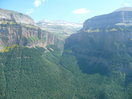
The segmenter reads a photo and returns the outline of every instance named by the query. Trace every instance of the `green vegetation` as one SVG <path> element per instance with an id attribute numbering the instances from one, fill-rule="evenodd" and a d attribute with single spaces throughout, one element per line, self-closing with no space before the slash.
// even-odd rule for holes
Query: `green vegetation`
<path id="1" fill-rule="evenodd" d="M 79 31 L 80 33 L 75 34 L 69 37 L 65 42 L 64 51 L 63 50 L 63 41 L 67 36 L 75 31 L 74 29 L 67 29 L 64 31 L 65 27 L 55 26 L 48 27 L 49 31 L 52 31 L 56 34 L 49 33 L 40 29 L 36 26 L 33 25 L 19 24 L 13 21 L 1 21 L 2 31 L 1 34 L 4 33 L 4 35 L 1 35 L 1 44 L 6 43 L 0 47 L 8 45 L 6 42 L 9 43 L 8 39 L 10 39 L 11 43 L 10 46 L 4 47 L 0 52 L 0 99 L 132 99 L 132 36 L 132 26 L 124 25 L 126 26 L 108 26 L 100 28 L 92 28 L 83 31 L 83 29 Z M 28 48 L 24 46 L 32 44 L 39 44 L 39 40 L 43 42 L 48 42 L 45 44 L 49 44 L 46 48 L 42 48 L 38 47 L 34 48 Z M 17 12 L 13 12 L 7 11 L 9 13 L 17 14 Z M 54 45 L 50 45 L 52 42 L 54 39 Z M 12 45 L 11 44 L 14 43 L 14 42 L 19 45 Z M 7 10 L 2 10 L 3 13 Z M 16 40 L 14 39 L 16 36 Z"/>
<path id="2" fill-rule="evenodd" d="M 63 68 L 58 64 L 56 63 L 57 59 L 55 56 L 49 53 L 45 53 L 45 50 L 41 48 L 33 48 L 31 49 L 27 48 L 17 47 L 13 49 L 12 49 L 7 53 L 1 53 L 0 58 L 0 75 L 1 73 L 0 80 L 0 99 L 33 99 L 31 98 L 38 99 L 44 99 L 42 98 L 49 99 L 68 99 L 70 98 L 72 94 L 70 92 L 74 90 L 74 87 L 71 87 L 73 82 L 73 74 Z M 50 61 L 53 60 L 55 61 Z"/>
<path id="3" fill-rule="evenodd" d="M 16 22 L 12 21 L 6 21 L 2 20 L 1 22 L 0 20 L 0 24 L 11 24 L 9 25 L 18 24 Z"/>
<path id="4" fill-rule="evenodd" d="M 83 95 L 81 94 L 79 99 L 130 99 L 132 98 L 131 94 L 132 92 L 131 88 L 132 82 L 132 50 L 132 45 L 131 36 L 130 36 L 132 32 L 131 27 L 114 27 L 119 31 L 106 31 L 106 29 L 102 29 L 99 33 L 97 32 L 89 33 L 81 31 L 81 33 L 76 34 L 67 39 L 65 43 L 65 50 L 63 54 L 62 62 L 62 66 L 73 72 L 79 76 L 75 78 L 80 77 L 78 83 L 82 82 L 79 88 L 81 88 L 83 84 L 85 84 L 81 91 L 79 93 L 83 92 Z M 82 74 L 78 74 L 80 72 L 81 70 Z M 82 78 L 85 76 L 85 79 Z"/>
<path id="5" fill-rule="evenodd" d="M 22 27 L 34 29 L 38 29 L 38 27 L 33 25 L 24 24 L 20 24 Z"/>
<path id="6" fill-rule="evenodd" d="M 5 52 L 3 53 L 8 52 L 9 52 L 11 48 L 12 49 L 16 47 L 18 46 L 16 45 L 10 45 L 12 46 L 5 47 L 1 50 L 0 51 L 1 52 Z"/>
<path id="7" fill-rule="evenodd" d="M 127 85 L 127 88 L 125 85 L 125 77 L 124 73 L 115 71 L 116 72 L 111 73 L 111 75 L 107 76 L 100 75 L 99 73 L 91 74 L 82 73 L 79 67 L 78 61 L 75 56 L 72 55 L 70 50 L 65 52 L 61 57 L 61 55 L 60 50 L 55 46 L 51 45 L 46 48 L 48 49 L 39 48 L 35 48 L 17 47 L 11 48 L 8 52 L 4 53 L 0 53 L 0 86 L 0 99 L 131 99 L 131 84 Z"/>
<path id="8" fill-rule="evenodd" d="M 78 38 L 73 40 L 70 37 L 66 42 L 64 51 L 62 54 L 62 50 L 55 45 L 49 45 L 46 49 L 37 47 L 33 48 L 20 47 L 15 45 L 9 47 L 5 47 L 0 54 L 0 99 L 132 99 L 131 91 L 132 93 L 132 72 L 131 74 L 132 67 L 131 44 L 131 40 L 125 41 L 125 42 L 116 38 L 111 40 L 111 34 L 113 37 L 113 31 L 111 31 L 108 40 L 107 35 L 105 38 L 107 39 L 106 42 L 96 42 L 94 38 L 87 33 L 83 33 L 83 40 L 78 41 L 80 38 L 80 33 L 75 35 L 79 35 L 79 39 Z M 31 41 L 37 40 L 34 38 L 30 37 Z M 127 28 L 126 32 L 130 32 L 130 28 Z M 106 46 L 111 43 L 113 45 Z M 98 36 L 99 32 L 95 35 Z M 105 47 L 102 46 L 105 44 Z M 101 40 L 105 40 L 101 38 Z"/>
<path id="9" fill-rule="evenodd" d="M 85 32 L 90 32 L 88 33 L 96 32 L 100 32 L 100 30 L 98 29 L 87 29 L 89 30 L 85 30 Z"/>
<path id="10" fill-rule="evenodd" d="M 1 19 L 0 24 L 1 24 L 5 25 L 3 24 L 7 25 L 5 24 L 12 25 L 19 25 L 26 28 L 37 29 L 38 29 L 38 27 L 33 25 L 24 24 L 15 22 L 15 21 L 2 20 Z"/>
<path id="11" fill-rule="evenodd" d="M 32 42 L 40 39 L 37 37 L 29 36 L 27 39 Z"/>

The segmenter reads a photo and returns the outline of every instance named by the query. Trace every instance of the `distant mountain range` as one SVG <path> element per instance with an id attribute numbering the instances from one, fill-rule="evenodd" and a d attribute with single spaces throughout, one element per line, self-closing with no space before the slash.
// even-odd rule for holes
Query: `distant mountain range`
<path id="1" fill-rule="evenodd" d="M 38 22 L 37 21 L 37 25 L 41 28 L 48 31 L 61 34 L 70 35 L 74 33 L 75 33 L 82 28 L 82 24 L 80 23 L 70 22 L 62 20 L 53 20 L 55 21 L 47 20 L 42 20 Z"/>

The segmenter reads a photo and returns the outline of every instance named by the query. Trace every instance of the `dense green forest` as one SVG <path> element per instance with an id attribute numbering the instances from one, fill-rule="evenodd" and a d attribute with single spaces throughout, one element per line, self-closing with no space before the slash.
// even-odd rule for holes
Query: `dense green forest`
<path id="1" fill-rule="evenodd" d="M 91 74 L 83 73 L 79 67 L 77 60 L 75 56 L 70 53 L 73 53 L 69 50 L 65 50 L 65 51 L 62 56 L 60 52 L 55 46 L 50 46 L 46 49 L 42 48 L 32 48 L 20 47 L 18 46 L 14 48 L 11 48 L 9 52 L 1 53 L 0 54 L 0 99 L 132 99 L 132 94 L 131 96 L 132 89 L 132 85 L 131 81 L 132 73 L 126 80 L 126 77 L 124 73 L 119 71 L 114 71 L 109 75 L 102 75 L 98 73 Z M 127 79 L 127 83 L 126 85 L 126 81 Z"/>

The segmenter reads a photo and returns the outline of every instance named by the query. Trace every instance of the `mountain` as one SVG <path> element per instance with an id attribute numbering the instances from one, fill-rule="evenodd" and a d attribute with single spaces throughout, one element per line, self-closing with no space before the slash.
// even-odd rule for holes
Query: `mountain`
<path id="1" fill-rule="evenodd" d="M 120 9 L 119 9 L 109 14 L 102 15 L 93 17 L 94 18 L 89 19 L 84 22 L 83 29 L 87 29 L 85 30 L 90 29 L 96 29 L 101 28 L 108 27 L 108 28 L 113 26 L 114 27 L 119 25 L 123 26 L 121 25 L 132 25 L 132 10 L 131 10 L 132 8 L 122 8 Z"/>
<path id="2" fill-rule="evenodd" d="M 37 26 L 35 24 L 33 20 L 33 19 L 28 16 L 21 13 L 16 12 L 7 10 L 0 9 L 0 50 L 4 52 L 7 47 L 11 47 L 13 45 L 26 46 L 30 48 L 33 47 L 37 46 L 45 48 L 48 45 L 57 45 L 59 43 L 58 47 L 62 43 L 63 45 L 63 41 L 62 38 L 57 37 L 57 35 L 54 35 L 54 34 L 41 29 Z"/>
<path id="3" fill-rule="evenodd" d="M 71 36 L 66 40 L 65 47 L 66 50 L 71 50 L 73 54 L 78 60 L 79 65 L 80 63 L 80 68 L 81 68 L 83 72 L 90 74 L 97 73 L 99 73 L 103 75 L 106 75 L 112 72 L 113 71 L 121 71 L 127 74 L 128 73 L 132 71 L 131 63 L 132 59 L 132 45 L 131 47 L 132 39 L 132 25 L 130 25 L 132 15 L 132 11 L 128 12 L 127 10 L 123 12 L 126 13 L 128 14 L 124 14 L 125 20 L 128 20 L 128 23 L 124 22 L 127 25 L 116 25 L 112 23 L 118 23 L 118 21 L 116 21 L 122 17 L 122 16 L 123 15 L 118 13 L 122 13 L 122 11 L 112 13 L 112 14 L 103 15 L 101 16 L 97 16 L 93 18 L 86 20 L 82 29 L 80 32 Z M 111 22 L 108 28 L 108 25 L 110 21 L 106 21 L 110 19 L 114 19 L 110 16 L 114 14 L 120 14 L 116 17 L 117 20 Z M 100 23 L 100 25 L 93 25 L 94 23 L 96 24 Z M 104 19 L 102 22 L 102 24 L 100 19 Z M 108 24 L 104 24 L 105 21 Z M 101 27 L 101 24 L 104 25 L 104 26 Z"/>
<path id="4" fill-rule="evenodd" d="M 64 40 L 54 33 L 53 33 L 43 30 L 36 25 L 35 25 L 33 20 L 28 16 L 20 13 L 18 12 L 0 9 L 0 99 L 30 99 L 34 98 L 35 99 L 68 99 L 72 97 L 71 91 L 74 91 L 74 80 L 71 80 L 75 77 L 68 70 L 62 67 L 59 63 L 60 58 L 62 53 Z M 67 90 L 69 89 L 70 91 Z"/>
<path id="5" fill-rule="evenodd" d="M 79 33 L 71 35 L 70 37 L 66 39 L 65 44 L 63 57 L 75 57 L 76 60 L 80 69 L 84 74 L 91 75 L 99 74 L 109 79 L 108 81 L 110 82 L 110 79 L 121 87 L 127 90 L 129 89 L 128 95 L 126 95 L 127 99 L 131 99 L 132 97 L 130 94 L 132 90 L 130 90 L 132 87 L 132 38 L 132 13 L 131 9 L 121 8 L 121 10 L 117 10 L 109 14 L 94 17 L 85 21 L 83 27 Z M 115 97 L 114 92 L 111 91 L 113 90 L 109 90 L 111 93 L 110 97 L 108 96 L 107 95 L 107 91 L 104 91 L 104 97 L 98 99 L 124 99 L 126 98 L 121 98 L 120 92 L 118 92 L 120 89 L 119 90 L 118 88 L 114 90 L 118 90 L 117 93 Z M 73 70 L 74 69 L 70 67 L 65 64 L 63 65 L 66 66 L 71 70 Z M 123 91 L 125 92 L 121 91 L 125 94 L 127 92 Z M 114 80 L 113 77 L 117 77 Z M 118 94 L 120 96 L 117 98 Z M 67 63 L 69 63 L 68 60 Z M 104 83 L 103 80 L 102 83 Z M 113 86 L 115 86 L 114 83 Z M 123 97 L 125 96 L 124 94 Z"/>
<path id="6" fill-rule="evenodd" d="M 65 41 L 65 45 L 62 39 L 53 33 L 48 32 L 35 25 L 31 24 L 21 23 L 13 21 L 9 21 L 5 19 L 6 21 L 0 24 L 0 45 L 1 49 L 0 54 L 0 99 L 132 99 L 132 38 L 132 27 L 130 23 L 125 23 L 125 25 L 116 25 L 112 23 L 108 24 L 107 21 L 110 18 L 108 14 L 104 22 L 99 20 L 104 18 L 100 16 L 96 16 L 96 21 L 92 18 L 85 21 L 83 28 L 76 33 L 71 35 Z M 117 19 L 121 17 L 120 15 L 113 20 L 118 23 Z M 131 15 L 131 11 L 129 11 L 127 15 Z M 96 23 L 100 23 L 100 25 L 92 25 Z M 64 44 L 64 51 L 61 49 Z M 100 26 L 105 23 L 107 23 L 106 25 Z M 9 12 L 14 14 L 14 11 Z M 15 13 L 19 14 L 18 12 Z"/>
<path id="7" fill-rule="evenodd" d="M 70 93 L 67 89 L 74 90 L 74 88 L 70 88 L 71 84 L 74 82 L 70 80 L 72 79 L 73 75 L 70 73 L 59 64 L 59 60 L 63 49 L 63 46 L 64 40 L 57 35 L 43 30 L 34 24 L 34 22 L 29 16 L 22 14 L 18 12 L 0 9 L 0 99 L 32 99 L 30 98 L 39 99 L 53 99 L 53 97 L 57 97 L 55 98 L 58 99 L 62 97 L 65 99 L 69 97 Z"/>
<path id="8" fill-rule="evenodd" d="M 38 22 L 37 21 L 37 25 L 41 27 L 41 28 L 50 32 L 54 32 L 55 33 L 69 35 L 75 33 L 82 28 L 82 24 L 80 23 L 71 22 L 60 20 L 56 20 L 52 21 L 48 20 L 42 20 Z"/>
<path id="9" fill-rule="evenodd" d="M 21 13 L 20 13 L 13 11 L 2 9 L 0 9 L 0 24 L 5 23 L 9 22 L 7 23 L 11 22 L 10 23 L 18 22 L 17 23 L 25 24 L 34 25 L 35 24 L 33 19 L 28 16 Z"/>
<path id="10" fill-rule="evenodd" d="M 124 11 L 132 11 L 132 7 L 122 7 L 124 8 L 120 8 L 115 11 L 115 12 Z"/>

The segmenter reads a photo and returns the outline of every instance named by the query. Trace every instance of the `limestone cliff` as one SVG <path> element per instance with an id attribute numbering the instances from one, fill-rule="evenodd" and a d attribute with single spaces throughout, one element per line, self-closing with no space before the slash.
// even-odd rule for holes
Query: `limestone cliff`
<path id="1" fill-rule="evenodd" d="M 37 46 L 42 47 L 46 47 L 48 45 L 53 45 L 58 43 L 62 41 L 56 36 L 56 35 L 46 31 L 42 30 L 38 27 L 35 24 L 34 26 L 34 22 L 29 16 L 23 15 L 23 14 L 12 11 L 4 10 L 0 9 L 0 50 L 3 50 L 3 48 L 14 45 L 18 45 L 22 46 L 33 47 Z"/>

